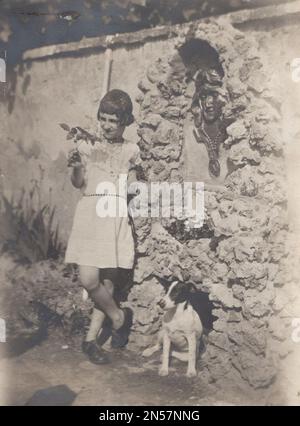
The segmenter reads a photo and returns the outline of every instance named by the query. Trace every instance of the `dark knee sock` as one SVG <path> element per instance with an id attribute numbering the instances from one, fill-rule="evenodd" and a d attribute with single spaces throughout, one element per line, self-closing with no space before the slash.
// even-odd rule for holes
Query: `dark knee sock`
<path id="1" fill-rule="evenodd" d="M 107 316 L 111 318 L 112 321 L 115 325 L 116 317 L 116 312 L 118 317 L 119 316 L 119 312 L 123 317 L 123 313 L 117 305 L 112 296 L 110 295 L 102 284 L 98 284 L 98 285 L 91 289 L 89 289 L 89 294 L 91 298 L 94 302 L 96 307 L 104 312 Z"/>

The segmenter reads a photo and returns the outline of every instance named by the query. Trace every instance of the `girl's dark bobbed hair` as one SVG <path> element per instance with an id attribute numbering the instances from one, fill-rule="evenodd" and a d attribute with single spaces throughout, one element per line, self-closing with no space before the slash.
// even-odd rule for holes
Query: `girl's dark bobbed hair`
<path id="1" fill-rule="evenodd" d="M 108 92 L 107 92 L 105 96 L 101 99 L 97 115 L 98 121 L 100 118 L 100 113 L 113 114 L 117 116 L 120 121 L 121 125 L 128 126 L 133 123 L 134 119 L 132 112 L 133 112 L 133 107 L 131 99 L 129 95 L 125 92 L 118 89 L 114 89 Z"/>

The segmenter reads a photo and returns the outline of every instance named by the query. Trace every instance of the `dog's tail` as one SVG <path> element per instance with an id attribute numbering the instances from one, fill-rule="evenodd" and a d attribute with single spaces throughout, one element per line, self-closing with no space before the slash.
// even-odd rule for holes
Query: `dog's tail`
<path id="1" fill-rule="evenodd" d="M 172 350 L 171 355 L 173 357 L 181 361 L 186 361 L 184 362 L 188 361 L 188 352 L 180 352 Z"/>

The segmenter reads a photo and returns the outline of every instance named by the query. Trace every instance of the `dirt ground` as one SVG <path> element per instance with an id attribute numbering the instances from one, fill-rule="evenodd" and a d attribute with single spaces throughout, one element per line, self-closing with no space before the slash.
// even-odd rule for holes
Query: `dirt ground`
<path id="1" fill-rule="evenodd" d="M 232 381 L 226 385 L 220 383 L 207 385 L 200 362 L 197 378 L 185 378 L 186 364 L 175 360 L 171 364 L 169 377 L 160 377 L 158 373 L 160 358 L 158 353 L 148 360 L 137 353 L 126 350 L 112 351 L 108 343 L 105 348 L 110 351 L 111 364 L 104 366 L 92 365 L 81 351 L 81 337 L 66 338 L 60 328 L 51 328 L 47 339 L 18 356 L 7 358 L 1 358 L 1 342 L 0 346 L 0 406 L 7 405 L 94 405 L 98 406 L 113 405 L 119 406 L 136 405 L 154 406 L 156 405 L 173 406 L 183 405 L 198 406 L 239 405 L 300 405 L 300 384 L 299 380 L 300 362 L 300 343 L 294 345 L 294 351 L 284 363 L 274 388 L 257 390 L 245 386 L 238 372 L 235 383 L 241 384 L 235 386 Z M 0 299 L 3 309 L 8 302 L 12 291 L 10 282 L 5 279 L 5 270 L 14 267 L 13 263 L 2 257 L 0 272 Z"/>
<path id="2" fill-rule="evenodd" d="M 159 356 L 154 359 L 146 360 L 126 350 L 110 352 L 111 364 L 104 366 L 98 366 L 91 364 L 81 352 L 79 347 L 68 346 L 60 335 L 52 335 L 47 340 L 18 357 L 0 360 L 0 369 L 2 397 L 2 405 L 44 405 L 37 395 L 33 396 L 37 391 L 46 389 L 50 392 L 46 398 L 49 405 L 94 405 L 98 406 L 111 405 L 123 406 L 130 405 L 143 405 L 147 406 L 156 405 L 174 406 L 183 405 L 201 406 L 214 405 L 261 405 L 263 401 L 260 394 L 254 399 L 248 394 L 238 389 L 229 393 L 224 389 L 219 389 L 211 385 L 204 384 L 201 380 L 201 370 L 196 378 L 190 379 L 185 377 L 186 365 L 178 361 L 171 366 L 169 377 L 158 377 Z M 64 393 L 74 392 L 73 401 L 65 402 Z M 58 397 L 57 390 L 57 385 L 65 385 L 62 396 Z"/>

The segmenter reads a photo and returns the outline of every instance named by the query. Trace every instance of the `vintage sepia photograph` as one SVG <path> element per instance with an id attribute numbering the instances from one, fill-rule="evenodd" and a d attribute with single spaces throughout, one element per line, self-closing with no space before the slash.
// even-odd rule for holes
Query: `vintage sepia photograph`
<path id="1" fill-rule="evenodd" d="M 142 421 L 199 420 L 199 412 L 189 409 L 206 406 L 300 406 L 300 153 L 300 0 L 0 0 L 0 406 L 96 406 L 99 421 L 136 421 L 131 407 L 147 407 Z M 160 412 L 148 407 L 163 407 Z"/>

